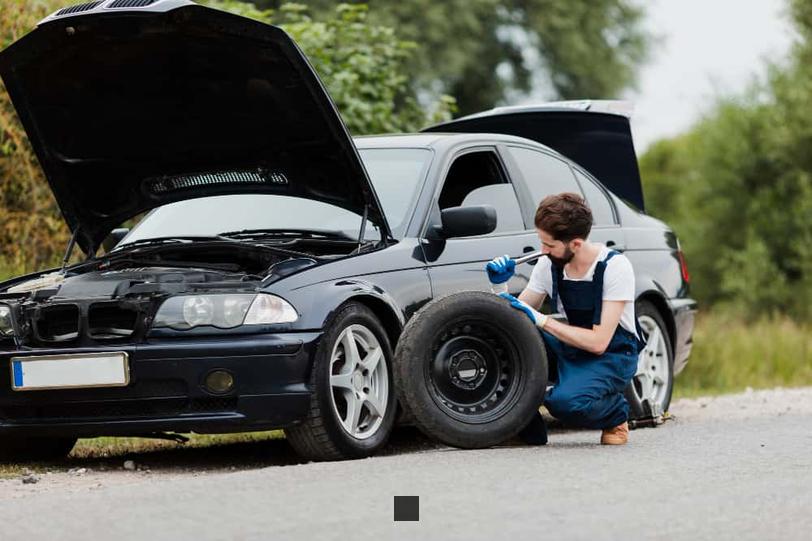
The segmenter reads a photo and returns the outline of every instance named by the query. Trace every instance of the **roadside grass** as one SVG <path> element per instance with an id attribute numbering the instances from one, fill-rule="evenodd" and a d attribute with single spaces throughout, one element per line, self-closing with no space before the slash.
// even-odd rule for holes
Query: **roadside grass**
<path id="1" fill-rule="evenodd" d="M 36 473 L 66 471 L 72 468 L 121 469 L 125 460 L 132 459 L 140 467 L 146 462 L 150 468 L 169 469 L 179 467 L 192 466 L 196 469 L 222 469 L 234 466 L 242 469 L 261 465 L 267 453 L 267 448 L 272 445 L 277 452 L 282 446 L 284 434 L 281 430 L 216 435 L 184 434 L 190 440 L 184 443 L 161 439 L 126 437 L 107 437 L 79 439 L 68 458 L 56 461 L 19 464 L 0 464 L 0 479 L 16 477 L 27 471 Z M 276 459 L 289 462 L 292 457 L 284 456 Z"/>
<path id="2" fill-rule="evenodd" d="M 751 388 L 795 387 L 812 385 L 812 323 L 798 323 L 784 316 L 766 317 L 754 322 L 748 322 L 730 312 L 716 311 L 708 313 L 700 313 L 696 321 L 693 349 L 686 368 L 675 379 L 674 398 L 739 392 Z"/>

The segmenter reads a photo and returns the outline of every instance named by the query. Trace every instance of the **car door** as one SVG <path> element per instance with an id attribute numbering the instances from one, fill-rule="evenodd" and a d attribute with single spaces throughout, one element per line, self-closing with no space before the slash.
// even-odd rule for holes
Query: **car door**
<path id="1" fill-rule="evenodd" d="M 513 257 L 538 249 L 539 241 L 527 221 L 519 201 L 521 195 L 511 181 L 501 155 L 495 146 L 476 146 L 463 149 L 453 154 L 442 175 L 443 180 L 439 185 L 432 201 L 421 239 L 427 263 L 434 299 L 458 291 L 490 291 L 490 284 L 484 270 L 486 263 L 495 256 L 507 254 Z M 435 233 L 441 225 L 440 212 L 447 207 L 488 204 L 495 207 L 497 215 L 497 229 L 489 234 L 469 237 L 445 239 Z M 525 287 L 530 270 L 517 271 L 517 277 L 509 281 L 508 286 L 511 293 L 518 294 Z"/>

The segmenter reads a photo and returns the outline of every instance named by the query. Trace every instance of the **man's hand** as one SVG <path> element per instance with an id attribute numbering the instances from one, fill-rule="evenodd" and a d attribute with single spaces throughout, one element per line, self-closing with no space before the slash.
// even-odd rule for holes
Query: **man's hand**
<path id="1" fill-rule="evenodd" d="M 540 328 L 543 328 L 547 321 L 548 317 L 532 308 L 530 306 L 511 295 L 507 293 L 501 293 L 499 296 L 509 301 L 512 307 L 525 313 L 536 326 Z"/>
<path id="2" fill-rule="evenodd" d="M 511 259 L 508 255 L 503 255 L 505 256 L 495 258 L 486 264 L 486 270 L 489 280 L 493 284 L 501 284 L 506 282 L 514 275 L 515 269 L 515 261 Z"/>

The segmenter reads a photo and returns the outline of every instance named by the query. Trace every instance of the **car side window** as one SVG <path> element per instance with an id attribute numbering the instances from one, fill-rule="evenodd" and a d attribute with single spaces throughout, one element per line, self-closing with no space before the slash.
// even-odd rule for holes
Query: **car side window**
<path id="1" fill-rule="evenodd" d="M 591 179 L 587 177 L 576 169 L 575 174 L 584 192 L 587 202 L 593 214 L 593 223 L 596 225 L 615 225 L 616 223 L 611 203 L 601 188 Z"/>
<path id="2" fill-rule="evenodd" d="M 565 162 L 547 154 L 526 148 L 510 146 L 509 151 L 519 168 L 532 196 L 534 206 L 539 204 L 545 196 L 565 192 L 582 193 L 577 183 L 569 165 Z"/>
<path id="3" fill-rule="evenodd" d="M 495 208 L 497 216 L 497 225 L 494 233 L 521 231 L 525 229 L 519 204 L 513 186 L 508 180 L 495 153 L 491 151 L 479 151 L 465 154 L 455 159 L 449 170 L 438 199 L 439 210 L 458 206 L 491 205 Z M 438 215 L 431 221 L 440 221 Z"/>

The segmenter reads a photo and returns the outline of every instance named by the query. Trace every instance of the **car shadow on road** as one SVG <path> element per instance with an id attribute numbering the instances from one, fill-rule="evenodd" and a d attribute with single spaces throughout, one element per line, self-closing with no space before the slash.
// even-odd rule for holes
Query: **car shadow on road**
<path id="1" fill-rule="evenodd" d="M 93 454 L 85 456 L 75 453 L 67 459 L 34 465 L 36 469 L 59 471 L 73 471 L 81 469 L 96 471 L 112 471 L 126 469 L 156 473 L 184 473 L 245 470 L 305 464 L 309 461 L 300 457 L 284 438 L 275 437 L 256 441 L 222 443 L 205 446 L 187 446 L 180 444 L 152 449 L 131 450 L 124 447 L 103 455 Z M 433 441 L 413 426 L 399 426 L 393 430 L 388 445 L 377 453 L 376 457 L 393 456 L 427 451 L 442 452 L 466 452 Z M 587 448 L 600 446 L 597 441 L 566 441 L 556 442 L 556 437 L 571 430 L 553 427 L 549 447 L 562 448 Z M 514 440 L 494 447 L 494 449 L 523 448 L 531 449 L 539 447 Z"/>

